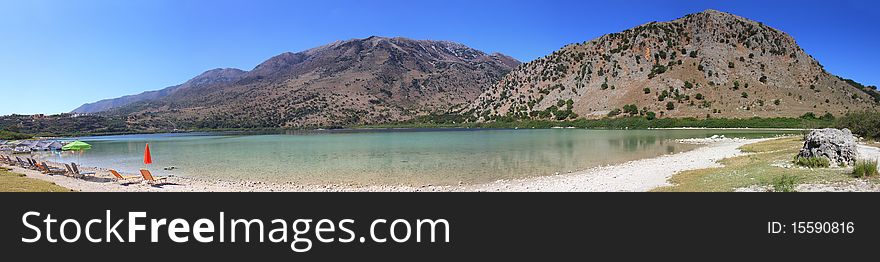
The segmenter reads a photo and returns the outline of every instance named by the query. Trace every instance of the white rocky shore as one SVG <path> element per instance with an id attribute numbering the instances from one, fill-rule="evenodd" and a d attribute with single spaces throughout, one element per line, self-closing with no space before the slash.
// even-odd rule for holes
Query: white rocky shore
<path id="1" fill-rule="evenodd" d="M 13 172 L 25 174 L 29 177 L 53 182 L 61 186 L 78 191 L 96 192 L 290 192 L 307 191 L 332 192 L 355 191 L 403 192 L 418 191 L 424 192 L 461 191 L 495 192 L 502 191 L 647 191 L 657 187 L 668 185 L 667 180 L 673 175 L 681 171 L 719 166 L 717 160 L 737 156 L 743 154 L 738 148 L 747 144 L 768 140 L 769 139 L 738 139 L 719 137 L 679 140 L 679 142 L 704 145 L 699 148 L 685 152 L 632 161 L 616 165 L 597 167 L 572 173 L 522 179 L 497 181 L 484 184 L 448 186 L 414 186 L 394 185 L 372 186 L 338 185 L 298 185 L 291 183 L 274 183 L 254 181 L 239 181 L 213 180 L 179 177 L 169 177 L 167 183 L 154 186 L 137 179 L 130 182 L 114 182 L 107 170 L 96 168 L 89 168 L 98 175 L 84 179 L 78 179 L 61 175 L 51 176 L 18 167 L 13 167 Z"/>
<path id="2" fill-rule="evenodd" d="M 716 137 L 703 139 L 685 139 L 677 141 L 684 143 L 700 144 L 705 146 L 689 151 L 675 154 L 665 155 L 653 158 L 630 161 L 622 164 L 593 168 L 575 173 L 515 180 L 501 181 L 471 187 L 468 191 L 528 191 L 551 192 L 606 192 L 611 191 L 634 192 L 648 191 L 658 187 L 670 185 L 668 179 L 675 174 L 683 171 L 721 166 L 716 161 L 726 158 L 738 156 L 744 154 L 738 148 L 744 145 L 768 140 L 770 139 L 743 139 Z"/>

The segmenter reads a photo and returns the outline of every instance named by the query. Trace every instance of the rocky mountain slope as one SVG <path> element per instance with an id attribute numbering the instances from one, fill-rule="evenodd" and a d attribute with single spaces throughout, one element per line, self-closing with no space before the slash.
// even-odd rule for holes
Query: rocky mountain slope
<path id="1" fill-rule="evenodd" d="M 657 117 L 794 117 L 811 112 L 817 115 L 828 113 L 836 115 L 874 107 L 880 96 L 872 89 L 830 74 L 824 70 L 821 64 L 799 47 L 791 36 L 761 23 L 723 12 L 708 10 L 668 22 L 652 22 L 618 33 L 609 34 L 588 42 L 569 45 L 543 58 L 523 64 L 481 95 L 468 111 L 484 120 L 490 120 L 502 116 L 524 119 L 572 119 L 580 117 L 599 118 L 607 116 L 650 115 Z"/>
<path id="2" fill-rule="evenodd" d="M 407 120 L 421 114 L 455 111 L 465 108 L 485 90 L 496 83 L 506 74 L 521 63 L 502 54 L 487 54 L 457 43 L 442 41 L 415 40 L 399 38 L 370 37 L 338 42 L 297 53 L 284 53 L 267 60 L 248 72 L 220 74 L 224 77 L 211 81 L 194 79 L 180 86 L 121 100 L 118 104 L 126 104 L 101 113 L 127 116 L 129 124 L 138 129 L 289 127 L 325 126 L 382 123 Z M 85 105 L 83 111 L 95 111 L 94 106 Z M 102 109 L 113 107 L 114 102 L 106 102 Z"/>

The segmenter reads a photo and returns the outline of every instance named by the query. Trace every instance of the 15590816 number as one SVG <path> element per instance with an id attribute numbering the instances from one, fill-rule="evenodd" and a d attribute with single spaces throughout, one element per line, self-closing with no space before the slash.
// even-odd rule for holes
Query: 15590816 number
<path id="1" fill-rule="evenodd" d="M 850 234 L 854 233 L 855 229 L 854 222 L 792 222 L 791 225 L 794 233 L 799 234 Z"/>

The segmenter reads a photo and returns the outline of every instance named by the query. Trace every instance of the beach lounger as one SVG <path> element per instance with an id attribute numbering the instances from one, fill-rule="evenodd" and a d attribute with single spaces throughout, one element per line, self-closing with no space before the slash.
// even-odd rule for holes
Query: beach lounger
<path id="1" fill-rule="evenodd" d="M 43 174 L 47 174 L 48 173 L 48 169 L 44 169 L 43 167 L 38 164 L 37 163 L 36 168 L 37 170 Z"/>
<path id="2" fill-rule="evenodd" d="M 48 168 L 49 167 L 43 164 L 37 163 L 35 164 L 36 170 L 37 170 L 44 174 L 52 174 L 54 175 L 53 171 Z"/>
<path id="3" fill-rule="evenodd" d="M 31 158 L 28 158 L 31 164 L 31 169 L 37 170 L 41 169 L 40 168 L 38 163 L 39 162 Z"/>
<path id="4" fill-rule="evenodd" d="M 75 163 L 71 163 L 72 170 L 74 171 L 74 174 L 82 176 L 89 175 L 95 175 L 95 172 L 89 172 L 91 171 L 83 172 L 80 171 Z"/>
<path id="5" fill-rule="evenodd" d="M 12 160 L 9 156 L 4 156 L 6 155 L 2 156 L 3 161 L 8 164 L 14 166 L 16 165 L 16 162 Z"/>
<path id="6" fill-rule="evenodd" d="M 150 184 L 154 184 L 158 182 L 163 181 L 167 179 L 167 177 L 154 177 L 149 170 L 141 169 L 140 172 L 144 180 L 148 182 Z"/>
<path id="7" fill-rule="evenodd" d="M 42 162 L 40 165 L 44 172 L 47 174 L 55 175 L 64 174 L 66 171 L 62 169 L 51 166 L 46 164 L 46 162 Z"/>
<path id="8" fill-rule="evenodd" d="M 16 157 L 17 161 L 18 161 L 19 165 L 20 166 L 24 168 L 27 168 L 28 164 L 19 157 Z"/>
<path id="9" fill-rule="evenodd" d="M 69 164 L 64 164 L 64 165 L 67 170 L 67 175 L 68 173 L 71 177 L 78 178 L 82 178 L 83 176 L 84 175 L 80 175 L 73 170 Z"/>
<path id="10" fill-rule="evenodd" d="M 123 176 L 116 171 L 117 170 L 110 169 L 109 172 L 115 177 L 116 181 L 123 181 L 138 178 L 138 176 Z"/>

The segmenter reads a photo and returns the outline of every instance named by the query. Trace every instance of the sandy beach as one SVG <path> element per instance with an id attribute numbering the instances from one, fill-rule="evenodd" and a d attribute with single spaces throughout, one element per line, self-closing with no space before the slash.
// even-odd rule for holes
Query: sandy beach
<path id="1" fill-rule="evenodd" d="M 597 167 L 565 174 L 554 174 L 539 177 L 510 180 L 502 180 L 484 184 L 449 186 L 404 186 L 392 185 L 370 186 L 338 185 L 298 185 L 291 183 L 272 183 L 256 181 L 238 181 L 216 180 L 182 177 L 169 177 L 164 184 L 150 185 L 138 178 L 130 181 L 114 181 L 108 171 L 100 168 L 82 168 L 97 173 L 95 176 L 79 179 L 61 175 L 49 176 L 37 171 L 11 166 L 13 172 L 25 174 L 27 177 L 49 181 L 73 190 L 87 192 L 289 192 L 310 191 L 329 192 L 352 191 L 408 192 L 412 191 L 429 192 L 442 192 L 447 191 L 466 192 L 470 191 L 485 192 L 509 192 L 530 191 L 553 192 L 570 192 L 647 191 L 657 187 L 669 185 L 667 181 L 671 176 L 681 171 L 719 166 L 717 160 L 744 154 L 738 148 L 744 145 L 769 140 L 759 139 L 706 138 L 682 140 L 678 142 L 704 145 L 694 150 L 651 158 L 631 161 L 615 165 Z M 122 174 L 130 176 L 136 174 Z"/>

